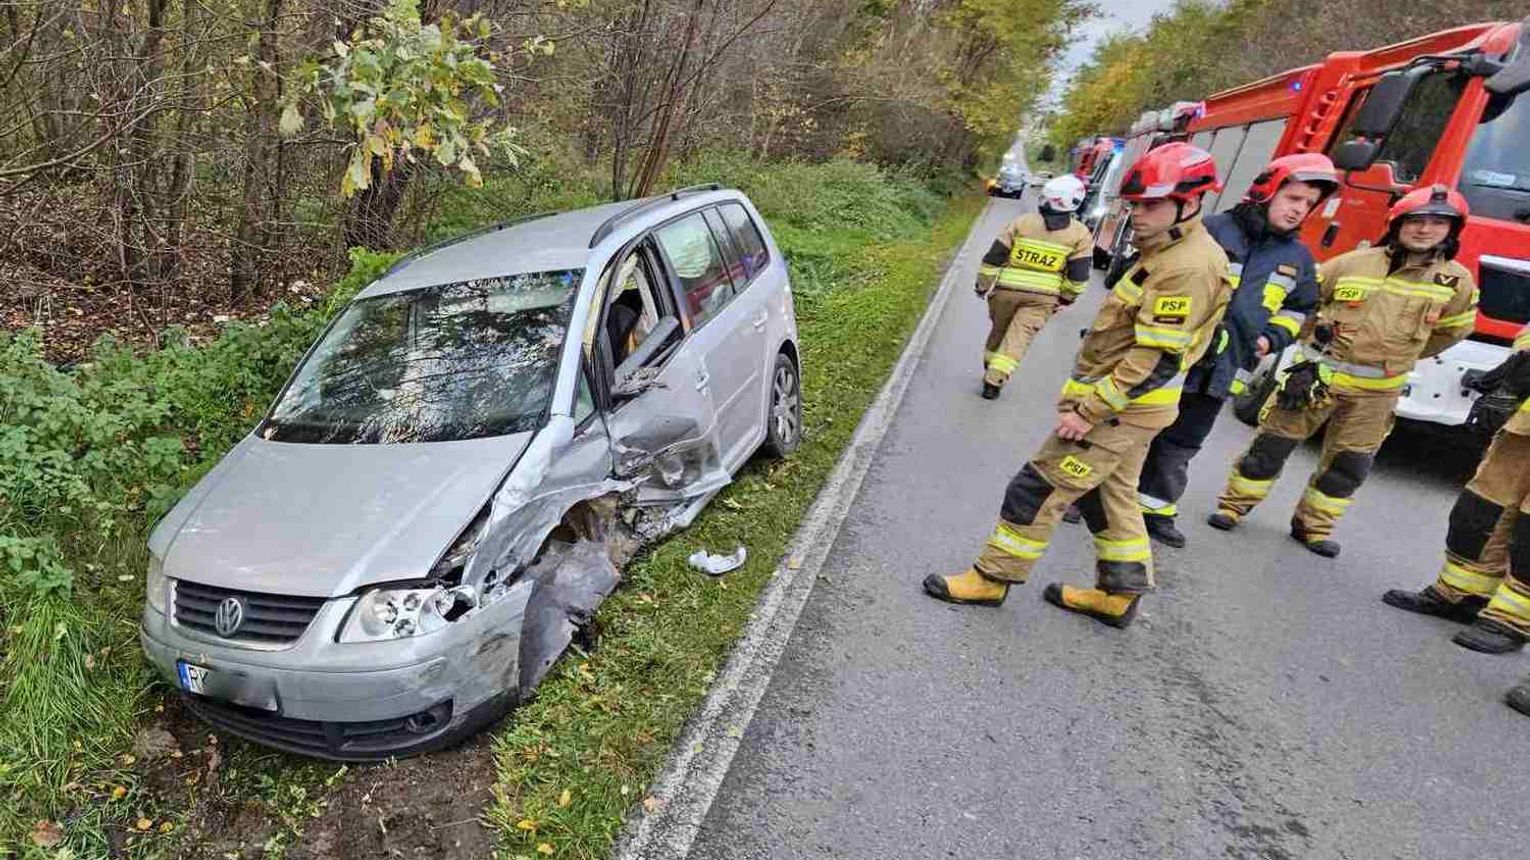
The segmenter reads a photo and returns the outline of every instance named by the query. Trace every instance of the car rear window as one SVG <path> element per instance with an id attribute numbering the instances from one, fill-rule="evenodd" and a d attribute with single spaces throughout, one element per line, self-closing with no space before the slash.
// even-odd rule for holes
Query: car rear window
<path id="1" fill-rule="evenodd" d="M 719 208 L 742 258 L 743 265 L 751 278 L 764 269 L 768 260 L 768 253 L 759 230 L 746 210 L 739 203 L 723 204 Z"/>
<path id="2" fill-rule="evenodd" d="M 655 234 L 681 283 L 682 291 L 694 325 L 699 326 L 716 314 L 731 299 L 732 289 L 720 251 L 702 214 L 698 212 L 659 228 Z"/>

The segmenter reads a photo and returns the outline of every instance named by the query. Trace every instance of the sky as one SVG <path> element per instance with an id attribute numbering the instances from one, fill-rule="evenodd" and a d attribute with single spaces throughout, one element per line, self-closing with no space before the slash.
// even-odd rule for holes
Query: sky
<path id="1" fill-rule="evenodd" d="M 1057 98 L 1066 88 L 1067 80 L 1071 73 L 1087 60 L 1096 43 L 1106 35 L 1119 30 L 1144 28 L 1154 13 L 1165 10 L 1172 6 L 1173 0 L 1095 0 L 1102 14 L 1078 28 L 1070 45 L 1061 58 L 1054 80 L 1051 98 Z"/>

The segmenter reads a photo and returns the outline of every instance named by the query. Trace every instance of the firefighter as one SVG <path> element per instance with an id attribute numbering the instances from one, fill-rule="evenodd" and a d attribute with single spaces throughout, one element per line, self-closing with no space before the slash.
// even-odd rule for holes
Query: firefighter
<path id="1" fill-rule="evenodd" d="M 1330 535 L 1368 473 L 1376 453 L 1394 423 L 1393 411 L 1416 360 L 1437 355 L 1472 332 L 1478 293 L 1469 270 L 1453 260 L 1469 208 L 1458 192 L 1437 184 L 1407 193 L 1388 211 L 1387 232 L 1378 246 L 1352 251 L 1329 260 L 1319 268 L 1320 298 L 1316 319 L 1302 339 L 1299 360 L 1283 372 L 1279 386 L 1264 411 L 1256 437 L 1236 462 L 1208 524 L 1223 531 L 1233 529 L 1269 492 L 1294 447 L 1326 425 L 1321 459 L 1291 520 L 1291 536 L 1312 552 L 1332 559 L 1341 549 Z"/>
<path id="2" fill-rule="evenodd" d="M 1184 547 L 1187 538 L 1176 528 L 1177 502 L 1185 490 L 1189 463 L 1210 433 L 1225 398 L 1241 393 L 1246 378 L 1263 355 L 1281 352 L 1295 340 L 1307 316 L 1317 305 L 1316 265 L 1309 250 L 1295 236 L 1306 216 L 1338 189 L 1338 174 L 1327 155 L 1304 153 L 1276 158 L 1256 177 L 1241 202 L 1230 211 L 1205 218 L 1206 229 L 1228 254 L 1234 293 L 1218 331 L 1205 356 L 1189 371 L 1175 422 L 1152 441 L 1139 484 L 1139 495 L 1149 536 L 1167 546 Z"/>
<path id="3" fill-rule="evenodd" d="M 1508 403 L 1503 422 L 1473 477 L 1459 495 L 1450 514 L 1444 562 L 1435 582 L 1419 591 L 1392 590 L 1385 593 L 1382 601 L 1400 609 L 1472 624 L 1452 638 L 1460 646 L 1487 653 L 1505 653 L 1521 649 L 1530 637 L 1530 328 L 1525 327 L 1514 342 L 1515 352 L 1503 365 L 1473 383 L 1486 394 L 1477 404 L 1485 404 L 1501 391 Z"/>
<path id="4" fill-rule="evenodd" d="M 1038 212 L 1021 215 L 1001 232 L 982 261 L 976 284 L 976 295 L 987 300 L 991 325 L 985 347 L 982 398 L 995 399 L 1022 359 L 1032 339 L 1059 308 L 1072 303 L 1086 286 L 1092 259 L 1092 233 L 1073 216 L 1085 195 L 1085 185 L 1074 175 L 1063 175 L 1047 181 L 1041 191 Z"/>
<path id="5" fill-rule="evenodd" d="M 1120 192 L 1130 205 L 1137 259 L 1116 278 L 1077 355 L 1074 372 L 1063 388 L 1054 433 L 1008 483 L 997 525 L 973 566 L 960 574 L 927 576 L 922 585 L 931 596 L 954 603 L 998 606 L 1005 600 L 1010 584 L 1025 582 L 1066 508 L 1076 501 L 1093 536 L 1097 555 L 1097 588 L 1050 585 L 1043 594 L 1048 601 L 1120 628 L 1132 622 L 1141 595 L 1153 587 L 1151 553 L 1136 495 L 1138 475 L 1152 437 L 1174 419 L 1185 370 L 1203 354 L 1231 293 L 1226 256 L 1201 223 L 1202 196 L 1220 187 L 1211 155 L 1185 143 L 1171 143 L 1148 152 L 1129 169 Z"/>

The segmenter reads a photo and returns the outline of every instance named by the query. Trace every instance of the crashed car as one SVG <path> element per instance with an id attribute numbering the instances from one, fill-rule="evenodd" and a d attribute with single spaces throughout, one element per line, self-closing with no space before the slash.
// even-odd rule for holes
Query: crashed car
<path id="1" fill-rule="evenodd" d="M 684 526 L 758 449 L 784 457 L 801 439 L 800 370 L 793 302 L 785 262 L 759 214 L 741 192 L 710 186 L 502 225 L 433 247 L 399 262 L 342 310 L 300 363 L 264 418 L 154 528 L 140 638 L 147 657 L 200 717 L 217 728 L 280 749 L 324 758 L 365 760 L 423 752 L 456 742 L 501 716 L 532 691 L 618 582 L 620 566 L 642 542 Z"/>
<path id="2" fill-rule="evenodd" d="M 989 196 L 1009 197 L 1018 199 L 1022 197 L 1027 184 L 1027 178 L 1024 171 L 1018 164 L 1006 162 L 997 173 L 996 177 L 988 182 L 986 191 Z"/>

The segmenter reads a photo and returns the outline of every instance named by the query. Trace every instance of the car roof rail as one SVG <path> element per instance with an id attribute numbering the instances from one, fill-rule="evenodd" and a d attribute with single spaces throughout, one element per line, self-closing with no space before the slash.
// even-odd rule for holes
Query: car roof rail
<path id="1" fill-rule="evenodd" d="M 502 221 L 489 224 L 436 242 L 408 253 L 394 262 L 384 273 L 384 277 L 402 269 L 412 262 L 424 256 L 449 246 L 490 233 L 553 215 L 558 213 L 554 211 L 545 211 L 523 215 Z"/>
<path id="2" fill-rule="evenodd" d="M 723 186 L 717 181 L 675 189 L 658 196 L 642 199 L 612 215 L 598 226 L 592 235 L 588 247 L 593 248 L 610 235 L 620 223 L 649 209 L 667 202 L 680 200 L 684 195 L 722 190 Z"/>

